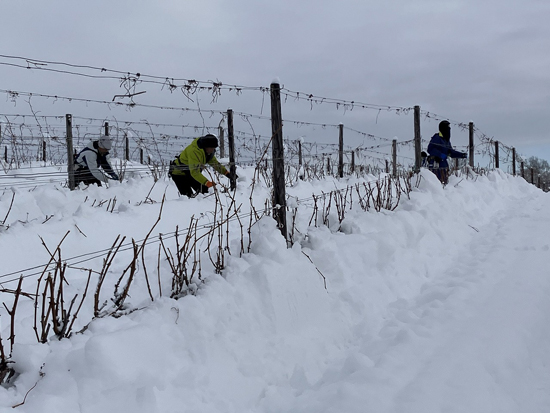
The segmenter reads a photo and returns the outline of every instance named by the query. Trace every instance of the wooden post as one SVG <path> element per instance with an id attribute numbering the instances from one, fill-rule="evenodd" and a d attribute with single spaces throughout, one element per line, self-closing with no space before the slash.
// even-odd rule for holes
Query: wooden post
<path id="1" fill-rule="evenodd" d="M 535 169 L 531 168 L 531 184 L 534 184 L 534 170 Z"/>
<path id="2" fill-rule="evenodd" d="M 350 172 L 353 174 L 355 171 L 355 151 L 352 151 L 351 154 L 351 163 Z"/>
<path id="3" fill-rule="evenodd" d="M 105 122 L 104 127 L 104 134 L 105 136 L 109 136 L 109 123 L 107 122 Z"/>
<path id="4" fill-rule="evenodd" d="M 495 168 L 498 169 L 499 167 L 499 142 L 497 141 L 495 141 Z"/>
<path id="5" fill-rule="evenodd" d="M 332 172 L 331 164 L 330 159 L 330 155 L 327 159 L 327 173 L 329 176 Z"/>
<path id="6" fill-rule="evenodd" d="M 229 157 L 230 167 L 229 169 L 231 177 L 230 182 L 230 189 L 235 191 L 236 187 L 236 178 L 235 180 L 236 173 L 234 137 L 233 120 L 233 113 L 232 109 L 228 109 L 227 113 L 228 123 L 228 143 Z"/>
<path id="7" fill-rule="evenodd" d="M 414 106 L 414 130 L 415 152 L 415 168 L 414 172 L 419 173 L 421 166 L 421 140 L 420 117 L 420 106 L 416 105 L 418 106 Z"/>
<path id="8" fill-rule="evenodd" d="M 389 162 L 386 158 L 385 163 L 385 171 L 388 175 L 389 173 Z"/>
<path id="9" fill-rule="evenodd" d="M 524 163 L 522 160 L 520 167 L 521 167 L 521 177 L 525 179 Z"/>
<path id="10" fill-rule="evenodd" d="M 224 128 L 221 126 L 219 126 L 219 140 L 220 152 L 220 156 L 221 158 L 225 158 L 225 147 L 224 132 Z"/>
<path id="11" fill-rule="evenodd" d="M 339 155 L 338 174 L 339 178 L 343 178 L 343 169 L 344 171 L 343 162 L 343 145 L 344 147 L 343 130 L 344 126 L 341 122 L 339 125 Z"/>
<path id="12" fill-rule="evenodd" d="M 143 164 L 144 162 L 144 153 L 143 148 L 140 148 L 140 164 Z"/>
<path id="13" fill-rule="evenodd" d="M 298 140 L 298 151 L 299 163 L 299 167 L 301 168 L 303 164 L 302 153 L 302 145 L 301 140 Z"/>
<path id="14" fill-rule="evenodd" d="M 393 167 L 392 174 L 394 178 L 397 178 L 397 141 L 395 138 L 392 142 L 392 165 Z"/>
<path id="15" fill-rule="evenodd" d="M 473 168 L 474 166 L 474 124 L 473 122 L 469 122 L 469 166 Z"/>
<path id="16" fill-rule="evenodd" d="M 68 182 L 70 191 L 75 189 L 74 163 L 72 132 L 72 114 L 66 114 L 66 142 L 67 146 L 68 166 Z"/>
<path id="17" fill-rule="evenodd" d="M 280 86 L 277 82 L 270 85 L 271 99 L 272 138 L 273 177 L 273 215 L 277 223 L 277 226 L 288 244 L 286 218 L 286 193 L 285 182 L 284 159 L 283 132 L 280 91 Z"/>
<path id="18" fill-rule="evenodd" d="M 516 149 L 514 148 L 512 148 L 512 172 L 513 176 L 516 176 Z"/>

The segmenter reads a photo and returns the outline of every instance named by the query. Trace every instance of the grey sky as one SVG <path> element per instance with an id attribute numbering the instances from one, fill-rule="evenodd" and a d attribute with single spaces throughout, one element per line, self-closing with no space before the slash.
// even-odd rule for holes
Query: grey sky
<path id="1" fill-rule="evenodd" d="M 524 156 L 537 156 L 550 160 L 550 143 L 547 130 L 550 76 L 550 2 L 537 0 L 470 0 L 372 1 L 368 0 L 266 1 L 253 0 L 123 1 L 65 1 L 12 0 L 2 2 L 1 54 L 77 64 L 166 77 L 220 81 L 226 84 L 267 87 L 276 76 L 288 90 L 357 102 L 404 107 L 420 105 L 422 109 L 459 122 L 474 121 L 481 132 L 517 149 Z M 392 112 L 357 109 L 345 112 L 330 104 L 316 105 L 287 101 L 283 106 L 283 118 L 331 124 L 343 123 L 363 132 L 391 139 L 408 140 L 413 136 L 412 114 L 396 115 Z M 83 79 L 79 77 L 0 66 L 0 89 L 108 100 L 121 91 L 116 81 Z M 248 92 L 236 97 L 227 91 L 215 105 L 211 105 L 207 96 L 201 96 L 201 109 L 232 109 L 248 113 L 269 115 L 269 100 L 257 92 Z M 114 117 L 114 109 L 91 105 L 68 105 L 32 98 L 33 109 L 46 116 L 67 110 L 84 117 Z M 143 85 L 140 89 L 148 92 L 135 98 L 136 103 L 198 107 L 180 94 L 173 94 L 152 85 Z M 115 115 L 120 118 L 146 118 L 150 120 L 182 122 L 180 114 L 136 110 Z M 22 99 L 15 104 L 8 99 L 0 98 L 0 113 L 31 113 Z M 426 140 L 438 129 L 436 120 L 423 119 L 422 134 Z M 460 146 L 467 145 L 467 133 L 454 128 L 452 142 Z M 316 132 L 310 130 L 294 131 L 285 124 L 285 135 L 304 134 L 306 139 L 316 140 Z"/>

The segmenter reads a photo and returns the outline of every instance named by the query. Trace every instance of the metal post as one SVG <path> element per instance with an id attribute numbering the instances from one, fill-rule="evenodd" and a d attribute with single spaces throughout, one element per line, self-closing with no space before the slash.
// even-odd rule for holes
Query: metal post
<path id="1" fill-rule="evenodd" d="M 420 106 L 416 105 L 418 106 L 414 106 L 414 130 L 415 152 L 415 173 L 419 173 L 421 166 L 421 140 L 420 117 Z"/>
<path id="2" fill-rule="evenodd" d="M 72 114 L 66 114 L 66 142 L 67 146 L 68 166 L 68 182 L 70 191 L 75 189 L 74 163 L 72 132 Z"/>
<path id="3" fill-rule="evenodd" d="M 302 153 L 302 145 L 301 140 L 298 140 L 298 151 L 299 163 L 299 167 L 301 168 L 303 164 Z"/>
<path id="4" fill-rule="evenodd" d="M 516 176 L 516 149 L 514 148 L 512 148 L 512 172 L 513 176 Z"/>
<path id="5" fill-rule="evenodd" d="M 228 144 L 229 154 L 230 170 L 229 168 L 231 178 L 230 181 L 230 186 L 231 190 L 236 190 L 236 181 L 235 177 L 236 175 L 236 171 L 234 141 L 233 118 L 233 113 L 232 109 L 228 109 L 227 113 L 228 123 Z"/>
<path id="6" fill-rule="evenodd" d="M 393 167 L 392 174 L 394 178 L 397 178 L 397 141 L 395 138 L 392 142 L 392 165 Z"/>
<path id="7" fill-rule="evenodd" d="M 474 166 L 474 124 L 473 122 L 469 122 L 469 166 L 473 168 Z"/>
<path id="8" fill-rule="evenodd" d="M 220 156 L 221 158 L 225 158 L 225 147 L 224 132 L 224 128 L 221 126 L 219 126 L 219 140 L 220 152 Z"/>
<path id="9" fill-rule="evenodd" d="M 129 161 L 129 139 L 128 135 L 126 135 L 125 140 L 125 157 L 126 161 Z"/>
<path id="10" fill-rule="evenodd" d="M 338 174 L 339 178 L 343 178 L 343 147 L 344 143 L 343 136 L 343 130 L 344 126 L 341 122 L 339 125 L 339 155 Z"/>
<path id="11" fill-rule="evenodd" d="M 499 167 L 499 142 L 497 141 L 495 141 L 495 168 L 498 169 Z"/>
<path id="12" fill-rule="evenodd" d="M 47 144 L 45 140 L 43 140 L 42 145 L 42 161 L 45 162 L 46 162 L 46 152 Z"/>

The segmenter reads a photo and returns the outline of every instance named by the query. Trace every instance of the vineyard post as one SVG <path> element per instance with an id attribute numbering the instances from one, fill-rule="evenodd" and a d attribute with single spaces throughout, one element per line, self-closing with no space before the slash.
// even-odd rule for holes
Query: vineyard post
<path id="1" fill-rule="evenodd" d="M 342 122 L 339 125 L 339 155 L 338 174 L 339 178 L 343 178 L 343 168 L 344 170 L 343 163 L 343 145 L 344 147 L 343 130 L 344 126 Z"/>
<path id="2" fill-rule="evenodd" d="M 68 167 L 68 182 L 70 191 L 75 189 L 74 163 L 72 132 L 72 114 L 66 114 L 66 141 L 67 145 Z"/>
<path id="3" fill-rule="evenodd" d="M 272 140 L 273 177 L 273 215 L 277 223 L 277 226 L 288 244 L 286 218 L 286 194 L 285 183 L 284 160 L 284 154 L 281 105 L 280 90 L 280 84 L 275 82 L 270 85 L 271 99 Z"/>
<path id="4" fill-rule="evenodd" d="M 227 112 L 228 122 L 228 148 L 229 152 L 230 174 L 231 178 L 230 179 L 230 186 L 231 190 L 236 190 L 236 177 L 235 179 L 236 174 L 235 153 L 234 139 L 233 118 L 233 110 L 229 108 Z"/>
<path id="5" fill-rule="evenodd" d="M 393 167 L 392 174 L 394 178 L 397 178 L 397 139 L 393 139 L 392 144 L 392 165 Z"/>
<path id="6" fill-rule="evenodd" d="M 225 158 L 225 147 L 224 134 L 224 130 L 223 125 L 222 127 L 220 122 L 219 131 L 219 140 L 220 152 L 220 156 L 221 158 Z"/>
<path id="7" fill-rule="evenodd" d="M 129 138 L 128 134 L 125 134 L 125 160 L 128 161 L 129 161 Z"/>
<path id="8" fill-rule="evenodd" d="M 299 164 L 300 170 L 303 165 L 302 154 L 302 143 L 300 138 L 298 141 L 298 150 Z"/>
<path id="9" fill-rule="evenodd" d="M 471 120 L 471 122 L 469 122 L 469 166 L 473 168 L 474 166 L 474 124 Z"/>
<path id="10" fill-rule="evenodd" d="M 497 141 L 495 141 L 495 168 L 498 169 L 499 167 L 499 142 Z"/>
<path id="11" fill-rule="evenodd" d="M 512 170 L 513 176 L 516 176 L 516 149 L 514 148 L 512 148 Z"/>
<path id="12" fill-rule="evenodd" d="M 352 151 L 351 154 L 351 164 L 350 171 L 352 175 L 355 171 L 355 151 Z"/>
<path id="13" fill-rule="evenodd" d="M 414 130 L 415 152 L 415 173 L 418 173 L 420 171 L 421 163 L 421 140 L 420 117 L 420 106 L 416 105 L 414 108 Z"/>

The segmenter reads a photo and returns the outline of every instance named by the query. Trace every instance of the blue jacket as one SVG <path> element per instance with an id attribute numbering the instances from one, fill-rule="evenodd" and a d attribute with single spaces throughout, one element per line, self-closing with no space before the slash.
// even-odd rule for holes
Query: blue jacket
<path id="1" fill-rule="evenodd" d="M 441 133 L 436 133 L 432 137 L 427 149 L 429 155 L 439 158 L 439 168 L 447 168 L 448 166 L 447 157 L 455 158 L 465 158 L 466 154 L 462 152 L 454 150 L 451 145 L 450 140 L 444 139 Z"/>

